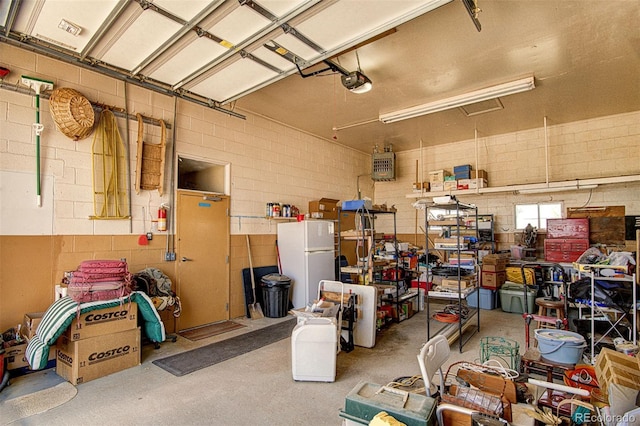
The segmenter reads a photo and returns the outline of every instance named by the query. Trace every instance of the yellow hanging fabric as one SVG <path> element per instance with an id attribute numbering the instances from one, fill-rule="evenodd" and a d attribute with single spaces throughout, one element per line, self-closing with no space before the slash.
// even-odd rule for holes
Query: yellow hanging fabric
<path id="1" fill-rule="evenodd" d="M 129 193 L 127 183 L 127 172 L 124 145 L 118 130 L 116 118 L 110 110 L 103 110 L 100 116 L 100 120 L 94 133 L 92 148 L 92 166 L 94 215 L 89 219 L 126 219 L 130 218 Z"/>

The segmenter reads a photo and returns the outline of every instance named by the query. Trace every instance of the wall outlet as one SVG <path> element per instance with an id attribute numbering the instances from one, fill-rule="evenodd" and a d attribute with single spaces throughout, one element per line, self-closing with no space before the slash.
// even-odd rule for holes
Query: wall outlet
<path id="1" fill-rule="evenodd" d="M 165 255 L 165 261 L 175 261 L 176 259 L 176 253 L 174 252 L 166 252 Z"/>

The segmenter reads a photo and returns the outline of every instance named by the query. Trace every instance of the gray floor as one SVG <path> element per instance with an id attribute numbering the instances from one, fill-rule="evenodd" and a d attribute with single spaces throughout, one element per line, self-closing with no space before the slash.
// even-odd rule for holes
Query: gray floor
<path id="1" fill-rule="evenodd" d="M 378 334 L 375 348 L 370 349 L 358 347 L 350 353 L 341 352 L 337 357 L 337 377 L 334 383 L 297 382 L 292 379 L 291 364 L 291 339 L 289 338 L 260 349 L 182 377 L 176 377 L 151 363 L 155 359 L 231 337 L 272 324 L 283 319 L 239 320 L 248 327 L 196 342 L 180 338 L 176 343 L 163 343 L 160 349 L 154 349 L 152 345 L 145 345 L 142 352 L 142 365 L 77 386 L 77 395 L 70 401 L 47 412 L 29 417 L 13 424 L 30 425 L 185 425 L 341 425 L 339 410 L 344 407 L 345 396 L 361 381 L 386 385 L 395 378 L 420 374 L 416 356 L 426 340 L 426 312 L 422 311 L 402 323 L 392 325 Z M 520 314 L 508 313 L 497 310 L 481 310 L 481 332 L 475 334 L 460 353 L 457 341 L 453 343 L 451 357 L 446 366 L 457 361 L 480 361 L 480 338 L 484 336 L 506 337 L 520 343 L 520 353 L 524 353 L 524 322 Z M 0 401 L 42 383 L 59 379 L 51 369 L 14 379 L 0 395 Z"/>

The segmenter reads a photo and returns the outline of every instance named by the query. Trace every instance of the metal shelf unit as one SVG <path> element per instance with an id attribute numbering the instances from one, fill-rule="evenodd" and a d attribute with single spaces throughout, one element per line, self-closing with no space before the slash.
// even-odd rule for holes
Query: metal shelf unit
<path id="1" fill-rule="evenodd" d="M 623 266 L 578 264 L 576 262 L 573 267 L 577 270 L 580 277 L 589 277 L 591 281 L 591 297 L 590 306 L 586 307 L 590 310 L 590 320 L 591 330 L 589 360 L 592 365 L 596 361 L 595 347 L 606 337 L 615 332 L 620 337 L 624 338 L 616 328 L 620 323 L 626 319 L 631 325 L 632 334 L 631 341 L 634 345 L 637 344 L 638 329 L 637 328 L 637 287 L 636 274 L 627 275 L 627 267 Z M 612 307 L 606 307 L 598 306 L 595 301 L 595 294 L 594 289 L 596 280 L 609 282 L 630 283 L 632 290 L 632 302 L 629 313 Z M 595 327 L 596 315 L 602 316 L 609 323 L 609 329 L 596 340 L 595 335 Z M 599 271 L 603 269 L 613 269 L 620 273 L 624 273 L 624 277 L 609 277 L 599 275 Z M 581 319 L 583 306 L 579 305 L 580 315 Z M 612 319 L 608 316 L 611 314 L 618 317 Z"/>
<path id="2" fill-rule="evenodd" d="M 476 287 L 461 288 L 461 272 L 464 267 L 460 265 L 461 253 L 471 251 L 478 252 L 472 245 L 467 249 L 463 248 L 464 244 L 464 230 L 472 230 L 477 241 L 478 239 L 478 215 L 476 206 L 460 202 L 452 196 L 451 201 L 445 204 L 435 203 L 424 203 L 425 219 L 425 256 L 428 264 L 429 254 L 429 228 L 435 226 L 443 226 L 449 228 L 451 235 L 455 230 L 456 248 L 440 248 L 436 249 L 457 256 L 458 262 L 456 266 L 458 287 L 456 292 L 442 292 L 430 290 L 426 292 L 427 330 L 427 341 L 439 333 L 448 337 L 458 332 L 459 350 L 462 354 L 464 344 L 476 333 L 480 331 L 480 291 L 476 292 L 477 301 L 476 308 L 468 308 L 468 314 L 466 318 L 460 317 L 456 322 L 446 324 L 432 332 L 431 326 L 430 299 L 440 299 L 449 300 L 458 305 L 458 312 L 462 312 L 463 303 Z M 444 210 L 456 216 L 453 224 L 444 224 L 440 221 L 429 220 L 429 212 L 435 209 Z M 474 331 L 463 339 L 463 332 L 470 325 L 475 316 L 477 324 Z M 460 223 L 459 216 L 466 212 L 468 221 L 473 222 L 469 225 Z M 431 280 L 431 271 L 427 265 L 428 280 Z M 474 271 L 477 275 L 477 258 L 474 267 Z"/>
<path id="3" fill-rule="evenodd" d="M 402 304 L 407 301 L 417 302 L 419 293 L 411 294 L 400 294 L 401 270 L 398 254 L 396 211 L 372 210 L 361 208 L 356 210 L 341 210 L 341 212 L 355 212 L 359 226 L 355 233 L 343 236 L 342 229 L 342 215 L 338 214 L 338 234 L 340 240 L 356 240 L 357 264 L 340 268 L 340 273 L 358 274 L 361 284 L 369 285 L 382 284 L 394 285 L 397 293 L 390 299 L 383 300 L 379 295 L 379 302 L 389 303 L 395 306 L 396 314 L 394 320 L 399 323 Z M 395 266 L 394 280 L 376 280 L 377 276 L 374 254 L 376 243 L 375 221 L 377 215 L 392 215 L 393 229 L 394 258 Z M 338 258 L 342 257 L 342 247 L 338 242 Z"/>

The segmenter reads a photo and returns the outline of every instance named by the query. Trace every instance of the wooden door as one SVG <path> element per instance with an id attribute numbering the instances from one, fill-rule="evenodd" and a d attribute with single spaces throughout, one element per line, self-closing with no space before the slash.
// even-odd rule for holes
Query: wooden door
<path id="1" fill-rule="evenodd" d="M 177 250 L 178 272 L 177 293 L 181 300 L 183 310 L 177 322 L 177 330 L 183 330 L 229 319 L 229 215 L 229 198 L 226 196 L 178 191 L 177 202 Z"/>

